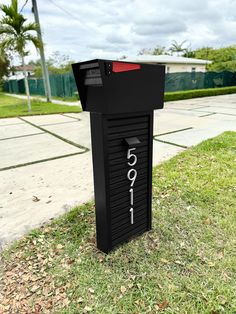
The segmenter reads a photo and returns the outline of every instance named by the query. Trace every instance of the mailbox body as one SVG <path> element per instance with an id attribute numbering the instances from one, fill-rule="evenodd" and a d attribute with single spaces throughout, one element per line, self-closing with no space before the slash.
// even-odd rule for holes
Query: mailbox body
<path id="1" fill-rule="evenodd" d="M 164 86 L 165 67 L 160 65 L 143 64 L 127 63 L 128 65 L 139 65 L 140 68 L 133 69 L 125 68 L 124 66 L 119 69 L 117 65 L 120 64 L 127 64 L 123 62 L 96 59 L 91 61 L 74 64 L 72 66 L 82 106 L 84 111 L 95 112 L 106 114 L 131 113 L 149 111 L 163 108 Z"/>
<path id="2" fill-rule="evenodd" d="M 74 64 L 73 69 L 83 109 L 90 112 L 94 178 L 96 217 L 97 245 L 99 249 L 107 253 L 115 247 L 133 237 L 151 229 L 152 223 L 151 215 L 152 185 L 152 151 L 153 129 L 153 110 L 163 108 L 164 81 L 164 66 L 128 63 L 106 60 L 93 60 L 86 62 Z"/>

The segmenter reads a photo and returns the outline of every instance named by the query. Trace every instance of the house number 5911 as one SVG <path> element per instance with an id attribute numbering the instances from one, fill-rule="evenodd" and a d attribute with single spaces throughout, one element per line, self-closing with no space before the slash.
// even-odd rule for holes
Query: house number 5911
<path id="1" fill-rule="evenodd" d="M 129 150 L 128 148 L 127 156 L 128 164 L 131 168 L 128 170 L 127 177 L 129 181 L 130 179 L 130 186 L 131 188 L 129 189 L 130 197 L 130 210 L 129 208 L 130 216 L 130 223 L 133 224 L 134 222 L 134 207 L 133 209 L 134 201 L 134 188 L 133 188 L 135 181 L 137 177 L 137 170 L 133 168 L 137 163 L 137 157 L 134 153 L 134 151 L 137 149 L 135 148 L 130 148 Z"/>

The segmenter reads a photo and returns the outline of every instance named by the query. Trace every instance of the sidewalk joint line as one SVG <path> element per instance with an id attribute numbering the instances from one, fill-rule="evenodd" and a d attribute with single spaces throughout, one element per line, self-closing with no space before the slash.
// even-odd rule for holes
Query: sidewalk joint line
<path id="1" fill-rule="evenodd" d="M 164 132 L 166 133 L 161 133 L 153 136 L 155 137 L 153 138 L 161 136 L 175 133 L 184 131 L 188 130 L 193 129 L 193 127 L 189 127 L 187 128 L 179 129 L 174 131 Z"/>
<path id="2" fill-rule="evenodd" d="M 210 106 L 199 106 L 199 107 L 187 109 L 189 111 L 190 111 L 203 108 L 212 107 Z"/>
<path id="3" fill-rule="evenodd" d="M 18 122 L 20 123 L 8 124 L 4 125 L 0 125 L 0 127 L 3 127 L 15 125 L 25 124 L 22 122 Z M 3 118 L 0 118 L 0 122 L 1 120 Z M 8 119 L 7 117 L 6 119 Z M 5 118 L 4 117 L 4 119 L 5 119 Z"/>
<path id="4" fill-rule="evenodd" d="M 154 136 L 154 140 L 162 143 L 171 145 L 183 148 L 187 149 L 189 147 L 182 145 L 171 142 L 158 139 L 157 140 Z"/>
<path id="5" fill-rule="evenodd" d="M 218 114 L 232 116 L 236 116 L 236 114 L 225 113 L 221 112 L 214 112 L 204 111 L 196 110 L 196 112 L 202 112 L 209 113 Z"/>
<path id="6" fill-rule="evenodd" d="M 19 117 L 19 119 L 29 124 L 34 127 L 39 129 L 44 132 L 49 134 L 63 141 L 68 144 L 72 145 L 73 146 L 81 149 L 85 151 L 82 153 L 86 153 L 85 152 L 89 151 L 89 148 L 86 147 L 71 141 L 48 130 L 33 123 L 26 120 L 21 117 Z"/>
<path id="7" fill-rule="evenodd" d="M 53 123 L 43 124 L 39 124 L 39 126 L 50 126 L 62 124 L 71 123 L 75 123 L 78 121 L 67 121 L 63 122 Z"/>
<path id="8" fill-rule="evenodd" d="M 200 117 L 204 117 L 209 116 L 217 114 L 215 112 L 213 113 L 209 113 L 204 115 L 198 116 Z"/>
<path id="9" fill-rule="evenodd" d="M 68 118 L 74 119 L 80 121 L 82 120 L 79 118 L 73 117 L 65 113 L 64 115 L 64 113 L 60 114 L 66 117 L 70 117 Z"/>
<path id="10" fill-rule="evenodd" d="M 166 107 L 166 109 L 179 110 L 186 111 L 184 110 L 189 111 L 190 111 L 203 108 L 208 107 L 212 107 L 210 106 L 199 106 L 201 107 L 191 108 L 182 108 L 170 107 Z"/>
<path id="11" fill-rule="evenodd" d="M 4 138 L 0 139 L 0 141 L 8 140 L 21 138 L 26 137 L 28 137 L 36 135 L 44 134 L 46 132 L 40 132 L 38 133 L 28 134 L 19 136 Z"/>
<path id="12" fill-rule="evenodd" d="M 31 162 L 19 164 L 2 168 L 0 168 L 0 171 L 4 171 L 18 168 L 27 166 L 32 165 L 49 161 L 51 161 L 59 159 L 73 156 L 81 154 L 83 154 L 86 152 L 79 152 L 75 153 L 69 154 L 53 157 L 44 159 Z"/>

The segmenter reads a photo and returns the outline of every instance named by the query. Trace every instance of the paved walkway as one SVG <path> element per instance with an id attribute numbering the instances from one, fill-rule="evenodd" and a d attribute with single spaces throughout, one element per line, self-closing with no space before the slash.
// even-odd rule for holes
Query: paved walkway
<path id="1" fill-rule="evenodd" d="M 89 123 L 89 114 L 84 112 L 76 114 L 69 114 L 37 116 L 18 118 L 0 119 L 0 150 L 1 154 L 0 165 L 0 247 L 19 237 L 30 230 L 57 216 L 66 212 L 72 207 L 93 199 L 92 162 Z M 165 103 L 165 110 L 156 111 L 154 122 L 153 161 L 154 165 L 168 159 L 189 147 L 228 130 L 236 131 L 236 94 L 222 96 L 210 97 Z"/>
<path id="2" fill-rule="evenodd" d="M 52 103 L 63 105 L 74 106 L 79 105 L 79 106 L 81 105 L 80 101 L 71 102 L 67 101 L 63 101 L 54 99 L 52 99 Z M 21 99 L 27 99 L 27 96 L 25 95 L 14 94 L 6 93 L 5 95 Z M 45 97 L 33 96 L 31 94 L 30 98 L 35 100 L 39 100 L 45 102 L 46 102 L 46 98 Z"/>

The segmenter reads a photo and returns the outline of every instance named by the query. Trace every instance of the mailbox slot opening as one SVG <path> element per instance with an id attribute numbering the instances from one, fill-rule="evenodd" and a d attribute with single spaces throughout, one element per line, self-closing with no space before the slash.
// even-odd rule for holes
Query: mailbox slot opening
<path id="1" fill-rule="evenodd" d="M 101 71 L 98 63 L 92 63 L 90 64 L 84 64 L 80 66 L 80 69 L 83 70 L 84 74 L 84 85 L 87 86 L 102 86 L 103 84 L 102 80 Z"/>
<path id="2" fill-rule="evenodd" d="M 131 138 L 126 138 L 124 139 L 125 143 L 128 147 L 136 147 L 141 145 L 142 144 L 140 140 L 136 137 L 129 137 Z"/>

